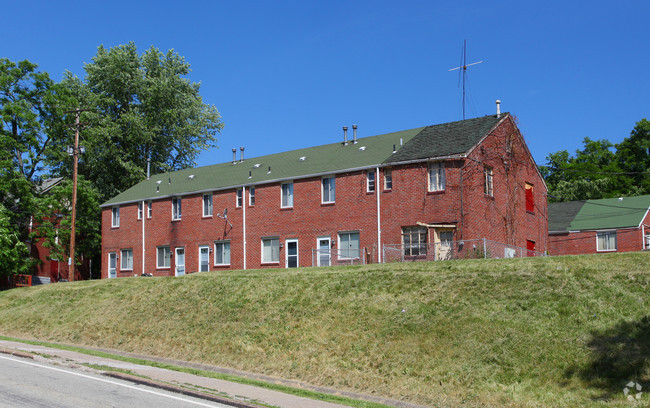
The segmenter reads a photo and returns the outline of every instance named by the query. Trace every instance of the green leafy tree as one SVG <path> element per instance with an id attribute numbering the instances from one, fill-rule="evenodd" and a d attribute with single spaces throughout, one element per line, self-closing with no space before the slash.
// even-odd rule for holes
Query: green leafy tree
<path id="1" fill-rule="evenodd" d="M 30 258 L 29 247 L 22 241 L 18 231 L 12 224 L 10 211 L 5 208 L 4 205 L 0 204 L 0 277 L 6 277 L 14 274 L 29 273 L 34 263 Z"/>
<path id="2" fill-rule="evenodd" d="M 108 49 L 100 46 L 92 62 L 85 65 L 86 77 L 83 81 L 69 73 L 65 76 L 63 83 L 80 102 L 80 107 L 93 109 L 83 113 L 82 121 L 90 124 L 82 133 L 82 144 L 86 149 L 86 154 L 80 157 L 79 171 L 98 188 L 101 200 L 107 199 L 129 188 L 146 177 L 147 159 L 151 159 L 151 172 L 156 173 L 192 167 L 198 154 L 216 143 L 216 134 L 224 127 L 216 107 L 204 103 L 199 93 L 200 85 L 187 79 L 190 69 L 189 64 L 171 49 L 165 54 L 153 46 L 139 56 L 135 44 L 130 43 Z M 52 164 L 61 175 L 69 175 L 70 160 L 63 153 L 52 157 Z"/>
<path id="3" fill-rule="evenodd" d="M 28 239 L 30 219 L 37 205 L 38 197 L 35 193 L 42 174 L 45 170 L 44 165 L 52 145 L 62 134 L 63 118 L 63 107 L 69 99 L 67 88 L 59 86 L 50 79 L 47 73 L 38 71 L 37 65 L 26 60 L 17 63 L 2 57 L 0 64 L 0 204 L 9 211 L 5 216 L 9 218 L 5 228 L 5 233 L 23 242 Z M 25 271 L 22 267 L 15 267 L 12 272 Z"/>
<path id="4" fill-rule="evenodd" d="M 633 185 L 639 188 L 641 194 L 650 194 L 650 121 L 643 119 L 638 122 L 628 138 L 624 139 L 621 143 L 616 145 L 616 160 L 619 167 L 625 172 L 629 173 L 628 177 L 632 180 Z"/>
<path id="5" fill-rule="evenodd" d="M 39 200 L 39 209 L 35 216 L 34 223 L 37 227 L 33 237 L 43 240 L 43 246 L 50 249 L 50 259 L 67 260 L 70 252 L 71 212 L 71 202 L 73 183 L 69 180 L 64 180 L 61 184 L 57 185 Z M 92 183 L 81 177 L 78 180 L 76 212 L 75 265 L 83 265 L 81 257 L 95 257 L 101 253 L 101 215 L 99 193 Z M 82 269 L 82 273 L 86 274 L 90 272 Z"/>

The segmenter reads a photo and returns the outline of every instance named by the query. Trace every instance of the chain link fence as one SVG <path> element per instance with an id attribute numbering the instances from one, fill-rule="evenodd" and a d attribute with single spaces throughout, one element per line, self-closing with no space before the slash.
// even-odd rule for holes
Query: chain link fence
<path id="1" fill-rule="evenodd" d="M 312 249 L 312 266 L 331 266 L 354 265 L 362 265 L 370 262 L 370 255 L 364 247 L 359 250 L 352 250 L 348 249 L 344 250 L 334 249 Z"/>
<path id="2" fill-rule="evenodd" d="M 383 245 L 383 262 L 431 261 L 440 260 L 473 259 L 490 259 L 540 256 L 547 255 L 544 253 L 524 248 L 492 241 L 484 238 L 485 239 L 479 239 L 455 241 L 447 241 L 432 243 L 424 243 L 408 245 L 398 244 L 387 244 Z"/>

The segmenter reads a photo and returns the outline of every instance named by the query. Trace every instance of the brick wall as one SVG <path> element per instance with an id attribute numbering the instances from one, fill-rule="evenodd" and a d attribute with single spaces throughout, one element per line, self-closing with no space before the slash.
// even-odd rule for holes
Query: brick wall
<path id="1" fill-rule="evenodd" d="M 445 160 L 446 187 L 442 192 L 428 192 L 428 166 L 426 162 L 392 167 L 392 189 L 384 190 L 384 169 L 380 169 L 374 192 L 367 192 L 366 175 L 369 170 L 336 174 L 336 195 L 334 204 L 322 204 L 321 177 L 293 180 L 294 203 L 292 208 L 281 208 L 281 183 L 255 186 L 255 206 L 249 206 L 248 187 L 243 201 L 246 208 L 236 206 L 236 189 L 213 192 L 213 217 L 202 217 L 202 193 L 182 197 L 182 220 L 171 221 L 172 206 L 170 198 L 153 201 L 153 217 L 145 220 L 146 249 L 145 272 L 157 275 L 174 275 L 175 256 L 171 256 L 171 268 L 156 268 L 156 248 L 163 245 L 170 247 L 173 255 L 175 247 L 184 247 L 186 272 L 191 273 L 199 270 L 199 246 L 207 245 L 214 251 L 214 241 L 230 240 L 231 265 L 214 266 L 214 252 L 210 252 L 210 270 L 244 268 L 244 211 L 246 227 L 246 268 L 285 267 L 286 239 L 298 239 L 299 266 L 312 266 L 312 249 L 316 248 L 318 237 L 330 237 L 334 249 L 339 248 L 338 232 L 354 231 L 359 233 L 360 247 L 366 250 L 372 263 L 378 260 L 382 244 L 401 244 L 402 227 L 414 226 L 418 223 L 455 225 L 453 239 L 485 238 L 526 248 L 527 239 L 536 242 L 536 251 L 546 251 L 547 224 L 545 187 L 521 137 L 510 116 L 466 158 Z M 133 270 L 121 271 L 118 260 L 117 277 L 142 273 L 142 220 L 137 219 L 137 203 L 120 206 L 120 228 L 111 228 L 111 207 L 102 210 L 102 279 L 108 275 L 108 253 L 133 248 Z M 262 264 L 262 237 L 278 237 L 282 246 L 278 263 Z M 494 174 L 494 198 L 484 194 L 484 165 L 492 166 Z M 534 184 L 535 211 L 529 214 L 525 209 L 525 182 Z M 377 209 L 377 193 L 380 197 L 381 245 L 378 241 Z M 215 216 L 228 209 L 228 220 Z"/>

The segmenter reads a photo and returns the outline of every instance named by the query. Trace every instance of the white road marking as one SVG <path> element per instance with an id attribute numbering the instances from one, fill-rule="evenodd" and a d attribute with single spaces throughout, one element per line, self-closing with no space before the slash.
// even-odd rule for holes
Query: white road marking
<path id="1" fill-rule="evenodd" d="M 30 362 L 3 356 L 0 356 L 0 359 L 8 360 L 24 364 L 43 368 L 74 375 L 85 378 L 107 383 L 132 389 L 181 401 L 190 403 L 201 406 L 214 408 L 216 406 L 195 401 L 146 389 L 101 378 L 91 376 L 71 371 Z"/>

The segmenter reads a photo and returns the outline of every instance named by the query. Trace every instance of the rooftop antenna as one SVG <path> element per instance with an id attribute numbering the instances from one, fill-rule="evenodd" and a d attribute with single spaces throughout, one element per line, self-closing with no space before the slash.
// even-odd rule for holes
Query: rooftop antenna
<path id="1" fill-rule="evenodd" d="M 463 120 L 465 120 L 465 107 L 466 93 L 465 89 L 466 85 L 466 73 L 467 67 L 485 62 L 484 61 L 480 61 L 468 64 L 466 62 L 466 39 L 464 41 L 461 58 L 461 65 L 455 68 L 449 69 L 449 71 L 460 70 L 462 69 L 462 71 L 459 71 L 459 83 L 462 76 L 462 102 Z"/>

